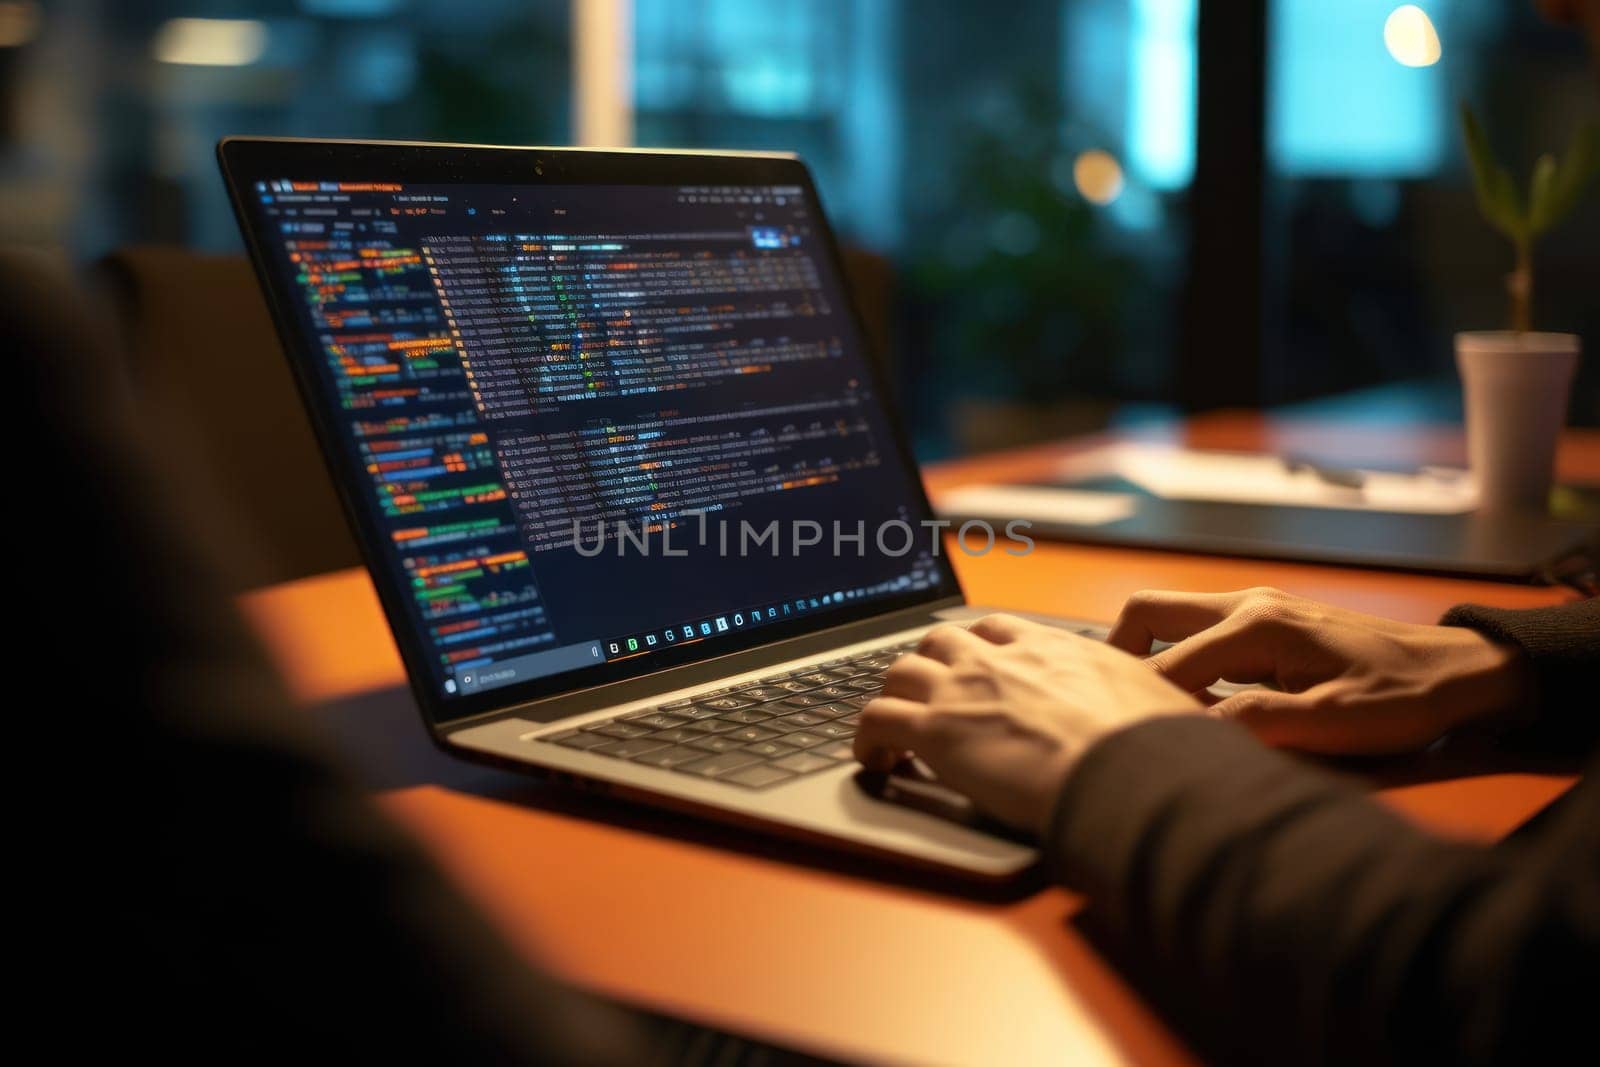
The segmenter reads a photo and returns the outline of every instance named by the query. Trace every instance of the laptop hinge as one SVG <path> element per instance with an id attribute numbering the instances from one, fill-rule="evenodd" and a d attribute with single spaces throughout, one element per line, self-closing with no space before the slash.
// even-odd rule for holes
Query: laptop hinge
<path id="1" fill-rule="evenodd" d="M 935 613 L 964 604 L 962 596 L 952 596 L 890 613 L 702 661 L 604 685 L 556 695 L 437 725 L 434 729 L 442 735 L 511 715 L 541 722 L 551 722 L 567 716 L 610 706 L 615 706 L 688 687 L 710 685 L 722 679 L 810 655 L 821 655 L 828 650 L 885 636 L 937 620 Z"/>

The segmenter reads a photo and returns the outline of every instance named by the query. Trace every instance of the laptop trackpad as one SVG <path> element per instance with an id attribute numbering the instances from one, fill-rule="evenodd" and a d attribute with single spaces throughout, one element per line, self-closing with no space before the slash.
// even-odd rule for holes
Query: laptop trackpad
<path id="1" fill-rule="evenodd" d="M 854 775 L 856 783 L 865 793 L 880 801 L 905 807 L 941 818 L 990 835 L 1025 844 L 1034 844 L 1028 836 L 984 814 L 966 797 L 938 781 L 921 761 L 914 759 L 904 760 L 888 773 L 861 769 Z"/>

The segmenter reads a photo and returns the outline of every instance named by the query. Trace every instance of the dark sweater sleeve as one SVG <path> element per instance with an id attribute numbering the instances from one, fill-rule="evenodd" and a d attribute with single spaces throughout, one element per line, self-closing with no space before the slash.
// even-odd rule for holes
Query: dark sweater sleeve
<path id="1" fill-rule="evenodd" d="M 1046 846 L 1058 877 L 1090 897 L 1089 921 L 1154 973 L 1181 976 L 1182 995 L 1201 1025 L 1203 1048 L 1228 1062 L 1485 1062 L 1529 1059 L 1589 1041 L 1593 991 L 1600 987 L 1600 793 L 1593 778 L 1581 783 L 1536 837 L 1489 849 L 1448 842 L 1424 834 L 1343 781 L 1262 746 L 1233 724 L 1195 717 L 1152 720 L 1104 738 L 1087 752 L 1066 780 Z"/>
<path id="2" fill-rule="evenodd" d="M 1534 610 L 1508 610 L 1468 604 L 1452 608 L 1440 621 L 1442 625 L 1472 628 L 1494 641 L 1520 649 L 1531 668 L 1535 686 L 1534 695 L 1514 721 L 1505 724 L 1515 733 L 1515 741 L 1561 751 L 1593 751 L 1600 743 L 1600 637 L 1600 598 Z"/>

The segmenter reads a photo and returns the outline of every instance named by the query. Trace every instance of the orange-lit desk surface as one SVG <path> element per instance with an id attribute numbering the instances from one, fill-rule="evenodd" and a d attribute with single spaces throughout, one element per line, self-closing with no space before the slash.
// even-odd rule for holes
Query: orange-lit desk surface
<path id="1" fill-rule="evenodd" d="M 383 807 L 415 833 L 518 946 L 580 986 L 656 1009 L 824 1054 L 887 1063 L 1191 1062 L 1180 1041 L 1069 923 L 1079 901 L 1060 889 L 977 897 L 864 862 L 839 860 L 754 836 L 587 798 L 475 768 L 469 781 L 445 757 L 424 755 L 380 796 Z M 1461 600 L 1527 608 L 1565 600 L 1557 590 L 1283 563 L 1268 563 L 1040 542 L 1028 557 L 954 557 L 967 597 L 977 604 L 1100 619 L 1112 619 L 1128 593 L 1150 587 L 1220 590 L 1261 584 L 1396 618 L 1427 622 Z M 397 694 L 403 671 L 365 572 L 349 571 L 295 582 L 245 596 L 242 605 L 299 697 L 310 706 L 382 698 L 381 735 L 415 743 L 423 734 L 408 697 Z M 1381 799 L 1439 832 L 1488 839 L 1507 833 L 1571 784 L 1568 776 L 1507 770 L 1383 788 Z M 1361 461 L 1460 461 L 1456 434 L 1421 430 L 1344 430 L 1221 414 L 1191 421 L 1178 435 L 1199 447 L 1274 449 Z M 938 466 L 928 471 L 929 486 L 1039 474 L 1072 443 Z M 1566 479 L 1600 483 L 1600 432 L 1569 433 L 1558 462 Z"/>

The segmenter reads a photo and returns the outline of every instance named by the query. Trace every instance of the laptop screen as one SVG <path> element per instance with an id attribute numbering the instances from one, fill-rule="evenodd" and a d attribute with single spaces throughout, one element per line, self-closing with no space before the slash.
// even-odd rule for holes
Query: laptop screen
<path id="1" fill-rule="evenodd" d="M 423 669 L 445 715 L 485 704 L 473 694 L 507 698 L 631 676 L 872 613 L 856 609 L 955 592 L 922 492 L 893 435 L 810 184 L 481 184 L 346 179 L 333 173 L 287 173 L 236 184 L 284 318 L 300 333 L 303 378 L 321 415 L 326 445 L 344 452 L 347 495 L 363 514 L 369 560 L 410 623 L 414 670 Z"/>

